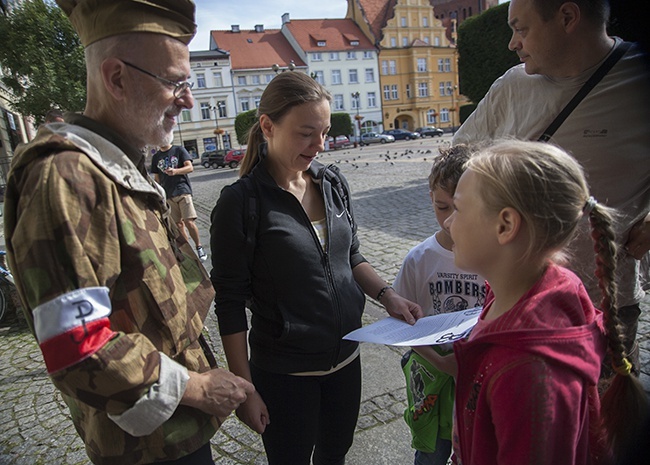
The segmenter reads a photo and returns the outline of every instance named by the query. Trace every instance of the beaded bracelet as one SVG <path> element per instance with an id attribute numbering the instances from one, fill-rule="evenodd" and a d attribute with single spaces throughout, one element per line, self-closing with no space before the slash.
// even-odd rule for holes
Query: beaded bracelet
<path id="1" fill-rule="evenodd" d="M 377 301 L 381 301 L 380 300 L 389 289 L 393 289 L 393 287 L 389 285 L 388 285 L 384 287 L 378 292 L 376 299 Z"/>

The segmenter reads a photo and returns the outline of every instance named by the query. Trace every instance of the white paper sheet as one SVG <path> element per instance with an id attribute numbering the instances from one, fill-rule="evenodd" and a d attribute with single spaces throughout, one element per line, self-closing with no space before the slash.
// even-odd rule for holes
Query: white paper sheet
<path id="1" fill-rule="evenodd" d="M 351 332 L 344 336 L 343 339 L 389 345 L 404 346 L 438 345 L 455 341 L 466 336 L 477 322 L 482 308 L 476 307 L 462 311 L 442 314 L 421 318 L 414 325 L 410 325 L 404 321 L 389 317 Z"/>

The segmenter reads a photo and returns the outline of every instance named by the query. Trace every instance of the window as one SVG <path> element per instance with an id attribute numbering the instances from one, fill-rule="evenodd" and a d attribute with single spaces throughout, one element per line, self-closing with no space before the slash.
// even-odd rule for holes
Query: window
<path id="1" fill-rule="evenodd" d="M 399 98 L 398 95 L 398 87 L 395 83 L 394 85 L 391 85 L 391 99 L 393 99 L 395 100 Z"/>
<path id="2" fill-rule="evenodd" d="M 339 111 L 344 109 L 343 99 L 343 95 L 341 94 L 335 94 L 334 97 L 334 110 Z"/>
<path id="3" fill-rule="evenodd" d="M 428 21 L 428 17 L 426 16 L 425 15 L 422 19 L 422 23 L 423 27 L 427 27 L 429 26 Z"/>
<path id="4" fill-rule="evenodd" d="M 440 96 L 444 96 L 446 93 L 446 87 L 444 82 L 440 82 L 439 84 L 439 88 Z"/>
<path id="5" fill-rule="evenodd" d="M 426 35 L 423 39 L 423 41 L 427 44 L 431 43 L 430 42 L 430 38 L 427 36 Z"/>
<path id="6" fill-rule="evenodd" d="M 389 74 L 393 75 L 397 74 L 396 69 L 396 61 L 394 60 L 389 60 L 389 67 L 390 71 Z"/>
<path id="7" fill-rule="evenodd" d="M 388 73 L 388 61 L 386 60 L 382 60 L 381 67 L 382 71 L 382 75 L 387 75 Z"/>
<path id="8" fill-rule="evenodd" d="M 407 47 L 409 42 L 409 38 L 407 37 L 403 37 L 402 40 L 402 45 L 403 47 Z"/>
<path id="9" fill-rule="evenodd" d="M 238 76 L 238 85 L 246 85 L 247 83 L 247 81 L 246 76 Z"/>
<path id="10" fill-rule="evenodd" d="M 191 122 L 191 114 L 190 110 L 186 109 L 183 109 L 181 113 L 181 121 L 184 122 Z"/>
<path id="11" fill-rule="evenodd" d="M 383 88 L 383 94 L 384 100 L 390 100 L 390 86 L 386 85 L 384 85 Z"/>
<path id="12" fill-rule="evenodd" d="M 340 59 L 339 56 L 339 52 L 330 52 L 329 56 L 329 60 L 332 61 L 337 61 Z"/>
<path id="13" fill-rule="evenodd" d="M 451 60 L 450 58 L 446 58 L 444 62 L 444 71 L 447 72 L 451 72 Z"/>
<path id="14" fill-rule="evenodd" d="M 442 108 L 440 114 L 440 122 L 445 122 L 445 123 L 450 121 L 449 116 L 449 110 L 446 108 Z"/>
<path id="15" fill-rule="evenodd" d="M 339 70 L 332 70 L 332 85 L 337 85 L 342 84 L 341 75 L 341 71 Z"/>
<path id="16" fill-rule="evenodd" d="M 405 17 L 401 17 L 401 27 L 407 27 L 407 18 Z"/>
<path id="17" fill-rule="evenodd" d="M 390 47 L 396 47 L 396 38 L 394 37 L 390 37 Z"/>
<path id="18" fill-rule="evenodd" d="M 206 84 L 205 75 L 204 73 L 197 73 L 196 75 L 197 83 L 197 87 L 200 88 L 206 88 Z"/>
<path id="19" fill-rule="evenodd" d="M 349 72 L 349 83 L 358 83 L 358 76 L 357 69 L 350 69 Z"/>
<path id="20" fill-rule="evenodd" d="M 272 79 L 273 79 L 275 75 L 273 74 L 266 74 L 265 77 L 265 83 L 270 83 Z"/>
<path id="21" fill-rule="evenodd" d="M 240 101 L 240 107 L 242 112 L 249 111 L 250 109 L 250 102 L 249 98 L 241 98 Z"/>
<path id="22" fill-rule="evenodd" d="M 374 71 L 374 69 L 372 68 L 366 68 L 365 71 L 365 82 L 375 82 Z"/>
<path id="23" fill-rule="evenodd" d="M 451 81 L 447 81 L 446 84 L 446 95 L 451 95 L 453 91 L 452 84 L 452 82 Z"/>
<path id="24" fill-rule="evenodd" d="M 425 72 L 427 71 L 427 67 L 426 60 L 425 58 L 418 58 L 417 61 L 417 68 L 418 72 Z"/>
<path id="25" fill-rule="evenodd" d="M 367 105 L 369 108 L 373 108 L 376 107 L 376 96 L 375 92 L 368 92 L 367 95 Z"/>
<path id="26" fill-rule="evenodd" d="M 418 82 L 418 97 L 428 97 L 429 92 L 428 91 L 428 83 L 424 82 L 420 82 L 419 84 Z"/>
<path id="27" fill-rule="evenodd" d="M 347 54 L 346 59 L 351 60 L 356 60 L 356 52 L 354 51 L 348 51 Z"/>
<path id="28" fill-rule="evenodd" d="M 314 78 L 319 84 L 324 85 L 325 85 L 324 77 L 324 73 L 321 69 L 320 71 L 315 71 L 313 76 Z"/>
<path id="29" fill-rule="evenodd" d="M 260 76 L 258 75 L 252 75 L 251 77 L 251 81 L 253 85 L 259 85 L 260 83 Z"/>
<path id="30" fill-rule="evenodd" d="M 438 72 L 444 72 L 444 63 L 443 59 L 438 59 Z"/>
<path id="31" fill-rule="evenodd" d="M 260 100 L 261 102 L 261 97 L 254 97 L 253 102 L 254 102 L 254 106 L 256 109 L 259 108 Z"/>
<path id="32" fill-rule="evenodd" d="M 210 104 L 205 102 L 200 104 L 201 119 L 203 120 L 207 120 L 211 119 L 210 114 Z"/>
<path id="33" fill-rule="evenodd" d="M 438 36 L 434 36 L 434 46 L 440 46 L 440 37 Z"/>
<path id="34" fill-rule="evenodd" d="M 217 106 L 218 110 L 219 118 L 223 118 L 227 117 L 227 110 L 226 101 L 217 101 Z"/>
<path id="35" fill-rule="evenodd" d="M 215 87 L 223 87 L 223 81 L 221 72 L 214 72 L 213 75 L 213 79 Z"/>
<path id="36" fill-rule="evenodd" d="M 427 111 L 427 124 L 435 124 L 436 122 L 436 114 L 435 110 L 431 110 L 431 109 Z"/>
<path id="37" fill-rule="evenodd" d="M 318 41 L 317 44 L 318 47 L 325 47 L 327 45 L 326 42 L 327 41 Z"/>
<path id="38" fill-rule="evenodd" d="M 409 99 L 411 98 L 411 88 L 410 84 L 406 84 L 406 98 Z"/>
<path id="39" fill-rule="evenodd" d="M 312 60 L 315 61 L 322 61 L 322 54 L 319 52 L 317 52 L 312 54 Z"/>
<path id="40" fill-rule="evenodd" d="M 363 54 L 363 59 L 373 59 L 374 57 L 372 52 L 370 51 L 364 51 Z"/>

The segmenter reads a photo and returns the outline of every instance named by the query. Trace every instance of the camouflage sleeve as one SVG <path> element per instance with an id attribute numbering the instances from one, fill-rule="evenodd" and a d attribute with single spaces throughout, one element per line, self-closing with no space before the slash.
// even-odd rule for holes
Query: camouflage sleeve
<path id="1" fill-rule="evenodd" d="M 108 290 L 120 274 L 120 238 L 116 222 L 125 220 L 117 217 L 119 194 L 115 185 L 84 156 L 74 152 L 62 152 L 51 156 L 37 159 L 15 180 L 17 193 L 14 228 L 10 237 L 13 265 L 16 281 L 34 327 L 52 327 L 51 321 L 57 321 L 53 333 L 46 333 L 44 340 L 39 341 L 48 370 L 56 386 L 64 393 L 96 408 L 118 415 L 132 407 L 159 378 L 160 355 L 150 340 L 141 334 L 116 332 L 111 329 L 108 317 L 112 309 Z M 67 338 L 69 342 L 57 344 Z"/>

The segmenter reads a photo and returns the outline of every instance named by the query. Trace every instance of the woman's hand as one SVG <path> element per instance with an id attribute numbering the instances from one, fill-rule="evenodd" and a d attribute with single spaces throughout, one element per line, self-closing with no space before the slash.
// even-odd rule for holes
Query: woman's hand
<path id="1" fill-rule="evenodd" d="M 268 411 L 266 406 L 259 393 L 256 391 L 249 395 L 246 401 L 239 406 L 236 411 L 237 417 L 253 430 L 260 434 L 264 432 L 266 427 L 270 422 Z"/>
<path id="2" fill-rule="evenodd" d="M 395 318 L 401 319 L 412 325 L 420 318 L 424 316 L 421 307 L 417 304 L 400 296 L 394 289 L 389 288 L 380 299 L 380 303 L 384 305 L 389 315 Z"/>

